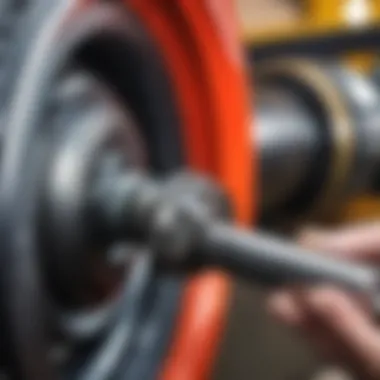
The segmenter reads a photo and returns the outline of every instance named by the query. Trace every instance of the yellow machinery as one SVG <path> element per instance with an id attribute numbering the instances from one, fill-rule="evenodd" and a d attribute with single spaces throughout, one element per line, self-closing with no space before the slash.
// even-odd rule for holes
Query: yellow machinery
<path id="1" fill-rule="evenodd" d="M 321 35 L 327 35 L 338 31 L 349 32 L 359 29 L 370 28 L 380 20 L 380 0 L 312 0 L 294 1 L 290 0 L 284 1 L 269 0 L 265 1 L 254 0 L 250 2 L 247 0 L 237 0 L 241 11 L 243 26 L 243 35 L 245 40 L 250 44 L 268 44 L 305 38 Z M 256 19 L 254 28 L 250 22 L 250 15 L 246 16 L 246 9 L 256 8 L 256 14 L 260 17 L 264 12 L 268 16 L 259 24 Z M 257 12 L 257 7 L 261 7 L 262 11 Z"/>

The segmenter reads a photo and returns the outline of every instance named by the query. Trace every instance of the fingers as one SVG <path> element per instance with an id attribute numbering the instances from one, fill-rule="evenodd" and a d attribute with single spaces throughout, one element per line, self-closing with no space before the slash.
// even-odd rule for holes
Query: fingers
<path id="1" fill-rule="evenodd" d="M 372 223 L 364 225 L 356 225 L 337 230 L 327 230 L 309 229 L 302 232 L 299 236 L 299 244 L 319 250 L 323 252 L 339 255 L 354 259 L 368 259 L 366 260 L 376 259 L 380 260 L 380 223 Z M 285 323 L 292 325 L 300 324 L 305 312 L 295 296 L 295 290 L 288 289 L 276 293 L 269 297 L 268 306 L 270 312 Z"/>
<path id="2" fill-rule="evenodd" d="M 301 232 L 298 237 L 298 242 L 302 245 L 321 250 L 327 253 L 337 255 L 343 255 L 346 257 L 354 259 L 380 260 L 380 223 L 377 222 L 364 225 L 355 225 L 336 230 L 330 230 L 308 229 Z"/>
<path id="3" fill-rule="evenodd" d="M 294 328 L 302 333 L 313 345 L 315 347 L 327 357 L 332 360 L 336 361 L 339 359 L 336 354 L 338 352 L 330 336 L 326 332 L 326 330 L 311 313 L 310 309 L 304 301 L 303 296 L 301 292 L 282 291 L 274 294 L 268 299 L 268 312 L 278 320 L 288 326 Z"/>
<path id="4" fill-rule="evenodd" d="M 321 250 L 323 252 L 340 255 L 354 259 L 368 259 L 366 260 L 376 259 L 380 260 L 380 223 L 372 223 L 365 225 L 356 225 L 337 230 L 332 230 L 326 231 L 315 229 L 310 229 L 302 232 L 299 236 L 299 241 L 302 245 Z M 295 289 L 282 291 L 269 297 L 268 306 L 271 312 L 286 323 L 291 324 L 299 324 L 305 313 L 294 295 Z"/>
<path id="5" fill-rule="evenodd" d="M 357 338 L 364 338 L 364 343 L 368 342 L 367 337 L 377 331 L 373 323 L 372 317 L 368 310 L 363 307 L 361 303 L 339 291 L 329 288 L 316 288 L 302 291 L 279 291 L 271 295 L 268 300 L 268 309 L 271 314 L 284 323 L 294 327 L 301 328 L 308 333 L 318 325 L 318 329 L 322 328 L 336 331 L 337 338 L 342 341 L 347 345 L 354 344 L 360 348 L 356 341 Z M 353 329 L 353 326 L 362 326 L 362 330 Z"/>
<path id="6" fill-rule="evenodd" d="M 320 322 L 324 324 L 326 328 L 334 332 L 334 336 L 346 345 L 356 347 L 359 352 L 366 351 L 368 346 L 373 340 L 374 335 L 379 335 L 376 330 L 369 315 L 362 310 L 355 302 L 352 298 L 337 290 L 328 288 L 320 288 L 307 291 L 302 302 L 305 309 L 311 314 L 318 318 Z"/>
<path id="7" fill-rule="evenodd" d="M 303 333 L 306 338 L 327 357 L 335 361 L 347 364 L 355 372 L 366 376 L 360 378 L 380 378 L 380 333 L 369 314 L 355 302 L 353 298 L 337 290 L 326 288 L 320 288 L 294 292 L 279 292 L 271 296 L 269 302 L 269 311 L 284 323 L 296 328 Z"/>
<path id="8" fill-rule="evenodd" d="M 353 298 L 337 290 L 329 289 L 325 288 L 308 291 L 304 298 L 303 303 L 304 310 L 315 320 L 318 325 L 330 339 L 330 343 L 339 354 L 346 359 L 350 366 L 358 372 L 363 373 L 370 378 L 380 378 L 380 332 L 369 315 L 361 308 L 357 304 Z"/>
<path id="9" fill-rule="evenodd" d="M 269 297 L 268 306 L 270 312 L 283 322 L 299 329 L 318 347 L 327 353 L 349 364 L 352 370 L 359 374 L 359 378 L 380 379 L 380 331 L 374 323 L 369 314 L 362 306 L 355 297 L 349 296 L 340 291 L 329 288 L 314 288 L 312 289 L 291 289 L 279 291 Z M 350 259 L 357 259 L 373 261 L 380 260 L 380 223 L 373 223 L 365 225 L 348 227 L 334 231 L 313 230 L 303 231 L 299 236 L 299 242 L 303 245 L 328 253 L 345 256 Z"/>

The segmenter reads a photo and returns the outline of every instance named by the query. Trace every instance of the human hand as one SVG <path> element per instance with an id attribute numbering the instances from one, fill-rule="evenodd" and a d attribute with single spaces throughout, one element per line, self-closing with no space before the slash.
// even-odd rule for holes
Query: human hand
<path id="1" fill-rule="evenodd" d="M 315 287 L 307 289 L 285 289 L 275 291 L 268 299 L 269 310 L 276 318 L 289 325 L 298 329 L 328 358 L 346 367 L 361 380 L 380 380 L 380 330 L 369 310 L 365 308 L 362 302 L 353 296 L 341 290 L 330 287 Z M 327 252 L 352 260 L 361 260 L 380 265 L 380 224 L 370 224 L 370 225 L 345 228 L 337 231 L 324 231 L 312 230 L 301 234 L 298 241 L 301 245 Z"/>

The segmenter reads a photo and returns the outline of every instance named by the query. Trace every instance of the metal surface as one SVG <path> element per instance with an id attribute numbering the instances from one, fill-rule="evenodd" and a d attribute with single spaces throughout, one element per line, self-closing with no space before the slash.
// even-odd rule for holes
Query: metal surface
<path id="1" fill-rule="evenodd" d="M 376 192 L 374 183 L 380 171 L 380 152 L 378 148 L 380 143 L 380 89 L 374 80 L 370 75 L 347 69 L 331 66 L 331 74 L 342 94 L 342 97 L 347 104 L 355 124 L 356 143 L 355 158 L 347 186 L 347 191 L 351 196 L 365 193 L 372 193 Z"/>
<path id="2" fill-rule="evenodd" d="M 59 292 L 60 301 L 65 303 L 86 304 L 99 303 L 121 284 L 124 274 L 123 266 L 110 263 L 102 241 L 89 241 L 89 231 L 86 210 L 88 206 L 88 195 L 97 175 L 105 176 L 104 181 L 112 181 L 114 172 L 130 166 L 141 169 L 147 166 L 144 147 L 136 125 L 124 107 L 102 88 L 101 84 L 86 74 L 73 72 L 61 83 L 57 85 L 59 93 L 54 99 L 61 112 L 60 118 L 52 126 L 54 135 L 49 141 L 47 164 L 41 197 L 43 217 L 42 226 L 43 252 L 47 253 L 45 258 L 49 278 L 54 290 Z M 114 157 L 117 151 L 119 157 Z"/>
<path id="3" fill-rule="evenodd" d="M 370 193 L 374 191 L 374 182 L 380 170 L 379 150 L 380 138 L 380 95 L 379 90 L 371 78 L 363 74 L 330 62 L 313 62 L 302 60 L 287 60 L 271 69 L 264 68 L 265 74 L 257 79 L 261 82 L 256 100 L 257 118 L 252 122 L 258 131 L 253 130 L 253 140 L 261 152 L 262 208 L 263 213 L 305 213 L 309 208 L 318 206 L 321 213 L 325 212 L 332 204 L 358 194 Z"/>
<path id="4" fill-rule="evenodd" d="M 126 103 L 136 90 L 140 93 L 139 101 L 140 113 L 135 113 L 146 122 L 141 131 L 151 153 L 149 157 L 152 169 L 162 172 L 181 166 L 180 143 L 177 139 L 178 125 L 173 99 L 167 85 L 165 73 L 156 57 L 154 48 L 139 30 L 128 24 L 122 9 L 103 6 L 100 10 L 79 6 L 74 2 L 65 2 L 54 12 L 46 23 L 41 23 L 41 29 L 34 29 L 19 79 L 8 127 L 5 131 L 1 165 L 2 180 L 0 192 L 2 261 L 0 322 L 5 365 L 7 374 L 16 379 L 54 379 L 63 377 L 100 379 L 114 376 L 123 378 L 127 370 L 124 358 L 129 355 L 133 360 L 134 373 L 144 373 L 149 379 L 155 376 L 170 338 L 182 286 L 182 276 L 157 276 L 153 281 L 150 277 L 152 260 L 141 257 L 119 292 L 117 302 L 112 303 L 111 312 L 102 313 L 102 303 L 97 310 L 82 308 L 67 308 L 52 289 L 44 286 L 50 281 L 46 276 L 48 264 L 39 232 L 46 232 L 40 210 L 53 211 L 40 206 L 46 199 L 45 185 L 49 164 L 57 164 L 50 154 L 58 153 L 58 167 L 62 168 L 66 155 L 61 153 L 68 150 L 75 153 L 78 159 L 92 153 L 106 140 L 95 141 L 85 138 L 90 121 L 98 125 L 100 132 L 104 131 L 100 123 L 107 120 L 95 116 L 108 102 L 94 90 L 90 98 L 88 122 L 76 124 L 75 116 L 80 117 L 77 107 L 85 106 L 81 101 L 69 103 L 72 108 L 69 114 L 57 116 L 61 94 L 52 95 L 56 86 L 75 61 L 90 71 L 99 74 L 100 67 L 91 66 L 92 59 L 106 55 L 108 64 L 98 79 L 113 89 L 117 78 L 111 76 L 130 62 L 130 55 L 136 59 L 133 81 L 142 78 L 141 88 L 130 82 L 131 78 L 118 82 L 119 98 Z M 60 222 L 68 222 L 70 229 L 82 218 L 78 210 L 86 209 L 81 185 L 86 186 L 86 178 L 81 177 L 71 207 L 72 215 Z M 135 325 L 136 321 L 142 322 L 151 329 L 157 329 L 157 333 L 149 335 L 149 350 L 144 345 L 146 341 L 145 330 Z M 79 170 L 86 177 L 92 169 L 92 162 L 85 160 L 72 169 Z M 62 195 L 59 191 L 47 193 L 57 202 L 67 201 L 68 193 Z M 63 339 L 55 342 L 51 329 L 69 337 L 69 344 Z M 51 356 L 56 346 L 66 352 L 63 359 Z M 50 143 L 60 139 L 62 144 L 52 153 Z M 156 146 L 153 136 L 158 133 L 153 122 L 158 122 L 160 137 Z M 103 41 L 114 40 L 108 51 Z M 150 366 L 146 365 L 146 354 L 151 354 Z M 123 119 L 116 118 L 111 123 L 124 123 Z M 107 319 L 107 324 L 97 322 L 103 316 Z M 163 112 L 154 104 L 159 104 L 168 112 Z M 66 179 L 65 174 L 60 179 L 52 178 L 52 182 Z M 54 204 L 55 212 L 63 205 Z M 88 323 L 89 328 L 85 332 L 82 327 Z M 100 339 L 90 340 L 100 333 Z M 122 365 L 125 370 L 116 375 Z M 113 110 L 105 117 L 113 117 Z M 116 125 L 117 132 L 124 126 Z M 155 79 L 148 82 L 149 74 Z M 69 15 L 70 27 L 66 25 Z M 57 189 L 57 181 L 52 188 Z"/>
<path id="5" fill-rule="evenodd" d="M 322 141 L 319 131 L 319 124 L 314 115 L 297 95 L 283 88 L 268 86 L 258 87 L 255 99 L 255 105 L 256 113 L 252 133 L 259 152 L 261 195 L 261 211 L 270 212 L 282 207 L 291 199 L 308 176 L 309 170 L 313 168 L 313 164 L 318 157 L 319 147 Z"/>
<path id="6" fill-rule="evenodd" d="M 17 84 L 18 75 L 24 64 L 25 56 L 29 54 L 29 48 L 32 43 L 39 25 L 45 22 L 49 16 L 61 3 L 60 1 L 52 2 L 44 0 L 27 0 L 21 1 L 7 0 L 3 0 L 0 5 L 0 121 L 2 125 L 6 125 L 9 110 L 15 85 Z"/>
<path id="7" fill-rule="evenodd" d="M 306 249 L 269 234 L 236 228 L 223 221 L 225 202 L 219 201 L 210 208 L 212 198 L 223 200 L 217 187 L 210 182 L 204 182 L 203 177 L 176 175 L 173 179 L 160 184 L 156 196 L 149 205 L 150 213 L 141 208 L 132 208 L 136 213 L 130 228 L 125 230 L 125 239 L 131 238 L 137 227 L 155 256 L 159 270 L 173 270 L 177 271 L 216 266 L 255 282 L 293 285 L 323 283 L 335 284 L 365 296 L 371 301 L 375 313 L 379 312 L 378 303 L 380 279 L 378 270 L 371 265 L 367 266 L 332 257 L 324 253 Z M 148 178 L 144 183 L 137 183 L 126 190 L 125 198 L 128 209 L 130 204 L 128 193 L 139 203 L 139 195 L 145 192 L 136 190 L 142 187 L 152 187 Z M 138 223 L 141 218 L 139 214 L 147 216 L 146 223 Z M 171 203 L 164 198 L 170 193 Z M 210 198 L 204 195 L 209 194 Z"/>
<path id="8" fill-rule="evenodd" d="M 0 5 L 0 108 L 1 106 L 0 112 L 3 113 L 9 100 L 10 90 L 13 78 L 9 74 L 9 69 L 14 62 L 14 52 L 15 48 L 13 40 L 17 31 L 20 27 L 20 23 L 26 21 L 28 15 L 23 15 L 28 13 L 27 8 L 31 6 L 25 2 L 21 3 L 10 0 L 4 0 Z"/>
<path id="9" fill-rule="evenodd" d="M 314 114 L 314 120 L 319 124 L 319 134 L 321 141 L 317 146 L 318 150 L 318 159 L 314 162 L 301 186 L 293 196 L 284 209 L 285 215 L 308 215 L 308 217 L 323 214 L 334 204 L 347 185 L 347 179 L 354 157 L 354 125 L 347 106 L 333 81 L 326 73 L 322 64 L 303 59 L 288 59 L 263 66 L 258 75 L 263 84 L 267 83 L 280 88 L 284 87 L 291 93 L 295 93 L 302 102 Z"/>
<path id="10" fill-rule="evenodd" d="M 245 231 L 236 231 L 225 225 L 216 225 L 211 227 L 207 236 L 202 250 L 205 262 L 223 267 L 230 271 L 248 279 L 257 282 L 294 285 L 312 283 L 324 283 L 342 286 L 352 291 L 366 295 L 371 301 L 375 301 L 379 290 L 379 274 L 377 269 L 372 266 L 362 266 L 357 263 L 350 263 L 334 259 L 323 253 L 310 251 L 289 242 L 264 233 Z"/>
<path id="11" fill-rule="evenodd" d="M 13 91 L 17 78 L 18 71 L 23 63 L 23 59 L 28 49 L 28 45 L 33 37 L 33 31 L 37 25 L 45 20 L 52 10 L 60 4 L 59 0 L 53 3 L 49 1 L 41 0 L 26 1 L 2 0 L 0 6 L 0 122 L 1 126 L 0 137 L 2 141 L 6 124 Z M 2 342 L 0 342 L 0 375 L 1 373 L 4 357 L 3 352 L 7 349 L 2 347 Z M 3 147 L 1 142 L 1 151 Z M 19 43 L 15 43 L 18 39 Z"/>
<path id="12" fill-rule="evenodd" d="M 83 16 L 79 15 L 75 24 L 77 29 L 72 32 L 80 48 L 75 51 L 76 58 L 85 68 L 103 81 L 117 95 L 120 100 L 129 106 L 130 111 L 141 129 L 146 143 L 149 166 L 157 173 L 165 173 L 175 169 L 184 164 L 184 154 L 180 141 L 182 141 L 182 122 L 177 106 L 177 101 L 164 60 L 156 46 L 155 41 L 141 24 L 135 14 L 126 6 L 114 6 L 106 4 L 83 10 Z M 98 25 L 103 25 L 101 30 Z"/>

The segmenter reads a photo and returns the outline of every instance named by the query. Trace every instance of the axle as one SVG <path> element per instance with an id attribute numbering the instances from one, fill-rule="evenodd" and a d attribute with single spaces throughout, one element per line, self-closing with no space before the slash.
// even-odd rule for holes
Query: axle
<path id="1" fill-rule="evenodd" d="M 289 242 L 262 232 L 236 229 L 228 221 L 227 202 L 218 187 L 203 178 L 192 175 L 176 175 L 166 183 L 157 183 L 142 176 L 128 175 L 122 179 L 113 181 L 112 200 L 119 192 L 119 209 L 123 210 L 122 218 L 117 221 L 117 217 L 110 217 L 115 211 L 110 208 L 111 193 L 103 198 L 97 198 L 93 210 L 102 211 L 92 215 L 94 219 L 103 223 L 105 235 L 112 239 L 110 225 L 113 231 L 122 231 L 125 239 L 141 239 L 151 246 L 152 252 L 156 257 L 158 267 L 162 270 L 190 271 L 204 267 L 218 267 L 251 281 L 267 284 L 273 283 L 286 285 L 322 283 L 337 285 L 366 296 L 376 311 L 379 286 L 378 271 L 370 267 L 329 258 L 326 253 L 307 250 Z M 119 188 L 125 191 L 114 191 Z M 112 222 L 104 224 L 107 220 Z"/>
<path id="2" fill-rule="evenodd" d="M 343 200 L 353 196 L 377 192 L 378 173 L 380 172 L 380 155 L 378 147 L 380 143 L 380 131 L 378 127 L 380 119 L 380 96 L 376 82 L 373 78 L 332 63 L 297 60 L 288 60 L 278 64 L 266 65 L 262 70 L 258 70 L 255 98 L 255 117 L 252 123 L 252 139 L 259 152 L 261 189 L 260 206 L 263 214 L 293 216 L 316 214 L 322 214 L 331 208 L 336 209 L 337 204 Z"/>

